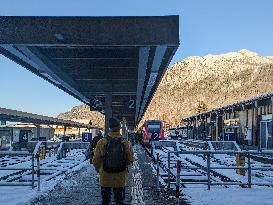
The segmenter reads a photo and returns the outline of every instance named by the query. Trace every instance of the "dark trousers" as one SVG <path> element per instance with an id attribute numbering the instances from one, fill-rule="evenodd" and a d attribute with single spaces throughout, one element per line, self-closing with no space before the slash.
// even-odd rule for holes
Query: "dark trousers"
<path id="1" fill-rule="evenodd" d="M 108 187 L 101 187 L 102 203 L 102 205 L 109 205 L 111 201 L 111 195 L 112 189 L 114 194 L 114 199 L 116 203 L 116 205 L 124 205 L 125 195 L 125 187 L 114 188 Z"/>

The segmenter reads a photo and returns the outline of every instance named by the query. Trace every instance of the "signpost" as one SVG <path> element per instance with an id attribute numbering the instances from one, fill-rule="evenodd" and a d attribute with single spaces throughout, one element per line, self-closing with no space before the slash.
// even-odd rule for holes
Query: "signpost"
<path id="1" fill-rule="evenodd" d="M 90 142 L 91 144 L 92 140 L 92 133 L 88 132 L 83 132 L 82 135 L 82 141 L 85 142 Z"/>
<path id="2" fill-rule="evenodd" d="M 227 141 L 235 141 L 236 139 L 236 133 L 234 132 L 225 132 L 224 135 L 224 139 L 222 140 Z"/>
<path id="3" fill-rule="evenodd" d="M 31 131 L 27 130 L 20 130 L 19 137 L 19 142 L 21 143 L 24 142 L 22 143 L 27 142 L 28 142 L 29 132 Z"/>

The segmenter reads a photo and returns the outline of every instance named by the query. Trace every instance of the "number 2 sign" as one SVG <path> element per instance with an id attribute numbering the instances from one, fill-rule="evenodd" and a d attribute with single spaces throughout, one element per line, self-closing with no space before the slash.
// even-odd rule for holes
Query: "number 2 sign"
<path id="1" fill-rule="evenodd" d="M 129 107 L 128 105 L 129 109 L 134 109 L 135 105 L 135 101 L 134 100 L 130 100 L 129 103 Z"/>

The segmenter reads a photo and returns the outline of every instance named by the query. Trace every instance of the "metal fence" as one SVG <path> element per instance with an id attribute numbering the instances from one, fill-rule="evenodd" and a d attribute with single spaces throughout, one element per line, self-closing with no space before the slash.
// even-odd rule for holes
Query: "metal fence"
<path id="1" fill-rule="evenodd" d="M 30 167 L 0 167 L 0 171 L 7 170 L 13 171 L 11 170 L 18 171 L 31 171 L 31 182 L 0 182 L 0 186 L 31 186 L 33 190 L 35 186 L 35 173 L 37 177 L 37 187 L 39 192 L 40 190 L 40 158 L 39 160 L 40 154 L 40 149 L 44 146 L 43 143 L 44 142 L 37 142 L 34 149 L 33 153 L 31 153 L 27 151 L 0 151 L 0 156 L 31 156 L 31 163 Z M 36 164 L 35 166 L 35 162 L 36 160 Z"/>
<path id="2" fill-rule="evenodd" d="M 34 183 L 35 167 L 34 163 L 35 159 L 35 155 L 26 151 L 0 151 L 0 157 L 1 155 L 8 156 L 31 156 L 31 162 L 32 162 L 30 167 L 0 167 L 0 171 L 2 170 L 27 171 L 31 171 L 32 178 L 31 182 L 0 182 L 0 186 L 32 186 L 33 189 L 34 187 Z"/>
<path id="3" fill-rule="evenodd" d="M 89 158 L 89 152 L 90 142 L 60 142 L 62 143 L 39 141 L 31 141 L 28 146 L 32 152 L 26 151 L 0 151 L 0 156 L 31 156 L 31 165 L 28 167 L 19 167 L 14 166 L 4 167 L 0 167 L 0 171 L 8 170 L 12 171 L 12 170 L 20 172 L 31 171 L 31 182 L 0 182 L 0 186 L 30 186 L 34 189 L 36 185 L 38 190 L 40 192 L 41 176 L 41 170 L 56 170 L 53 168 L 40 168 L 40 160 L 45 158 L 46 152 L 48 152 L 50 157 L 53 152 L 54 156 L 56 153 L 56 159 L 60 159 L 64 158 L 71 149 L 84 149 L 86 158 Z M 35 175 L 37 178 L 37 184 L 36 180 Z"/>
<path id="4" fill-rule="evenodd" d="M 273 167 L 259 167 L 251 165 L 251 155 L 256 154 L 254 155 L 273 154 L 273 151 L 262 151 L 264 152 L 256 151 L 242 151 L 220 150 L 194 150 L 190 151 L 169 151 L 168 154 L 168 189 L 172 183 L 176 185 L 176 196 L 179 204 L 180 185 L 189 184 L 206 184 L 209 191 L 212 185 L 236 185 L 245 186 L 250 188 L 254 185 L 273 186 L 273 182 L 269 183 L 264 183 L 252 182 L 252 177 L 251 172 L 252 170 L 273 171 Z M 211 172 L 214 170 L 219 170 L 221 169 L 228 169 L 247 170 L 247 181 L 246 183 L 238 181 L 230 182 L 224 182 L 226 181 L 218 182 L 211 182 Z M 235 155 L 237 154 L 245 156 L 247 158 L 246 162 L 246 166 L 211 166 L 211 157 L 215 154 L 222 154 Z M 207 176 L 207 182 L 198 182 L 194 181 L 182 182 L 182 177 L 181 179 L 180 172 L 184 169 L 193 169 L 191 170 L 205 169 Z M 206 166 L 203 166 L 203 168 L 195 166 L 182 166 L 181 160 L 178 155 L 191 155 L 189 154 L 196 155 L 203 155 L 204 159 L 206 159 Z M 171 172 L 171 153 L 175 159 L 176 169 L 176 174 Z M 171 182 L 171 175 L 176 177 L 175 182 Z"/>

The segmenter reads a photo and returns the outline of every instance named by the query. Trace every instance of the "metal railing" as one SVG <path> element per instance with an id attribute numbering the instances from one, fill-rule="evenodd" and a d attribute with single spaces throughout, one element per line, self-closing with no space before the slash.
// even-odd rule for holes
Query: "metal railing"
<path id="1" fill-rule="evenodd" d="M 34 165 L 35 157 L 34 153 L 30 153 L 26 151 L 0 151 L 0 156 L 4 155 L 5 156 L 31 156 L 31 162 L 32 162 L 30 167 L 0 167 L 0 171 L 2 170 L 19 171 L 31 171 L 32 179 L 31 177 L 31 182 L 0 182 L 0 186 L 32 186 L 30 187 L 34 188 L 35 167 Z"/>
<path id="2" fill-rule="evenodd" d="M 237 143 L 236 141 L 207 141 L 209 149 L 213 151 L 218 150 L 226 150 L 241 151 L 241 149 Z"/>
<path id="3" fill-rule="evenodd" d="M 207 141 L 200 140 L 190 139 L 186 139 L 188 140 L 184 140 L 183 143 L 183 144 L 187 146 L 196 148 L 205 150 L 208 148 L 208 144 Z"/>
<path id="4" fill-rule="evenodd" d="M 37 170 L 36 168 L 37 180 L 37 185 L 38 191 L 40 191 L 41 177 L 40 178 L 41 173 L 40 164 L 40 152 L 41 146 L 45 146 L 43 144 L 43 142 L 38 142 L 35 147 L 34 152 L 33 150 L 33 154 L 36 159 L 36 163 L 37 167 L 36 165 Z M 32 161 L 33 165 L 34 168 L 34 161 Z"/>
<path id="5" fill-rule="evenodd" d="M 180 185 L 191 184 L 206 184 L 209 191 L 212 185 L 238 185 L 242 186 L 246 185 L 249 189 L 254 185 L 269 186 L 273 186 L 273 182 L 269 183 L 264 183 L 252 182 L 252 177 L 251 172 L 252 170 L 273 171 L 273 167 L 253 167 L 251 164 L 251 155 L 254 154 L 258 155 L 269 154 L 273 154 L 273 151 L 266 150 L 262 152 L 260 151 L 244 151 L 238 150 L 240 151 L 222 150 L 195 150 L 191 151 L 168 151 L 168 168 L 167 166 L 168 173 L 168 187 L 170 190 L 171 180 L 171 175 L 175 177 L 175 182 L 172 183 L 176 185 L 176 198 L 179 205 L 180 191 Z M 219 170 L 222 169 L 226 169 L 247 170 L 247 183 L 240 182 L 235 180 L 231 182 L 211 182 L 211 172 L 214 170 Z M 215 154 L 229 154 L 227 155 L 235 154 L 239 154 L 245 156 L 248 160 L 246 162 L 247 166 L 211 166 L 211 157 Z M 194 181 L 182 182 L 181 178 L 180 173 L 183 168 L 186 169 L 198 170 L 199 169 L 205 169 L 207 176 L 207 182 L 201 182 L 203 181 L 198 182 Z M 193 166 L 182 166 L 181 161 L 178 155 L 184 155 L 189 155 L 202 155 L 206 156 L 206 166 L 201 167 Z M 176 162 L 176 177 L 174 172 L 171 172 L 171 154 L 173 154 Z"/>
<path id="6" fill-rule="evenodd" d="M 61 159 L 65 157 L 66 157 L 67 152 L 68 152 L 72 149 L 84 149 L 86 158 L 89 158 L 89 151 L 90 143 L 88 142 L 68 142 L 54 143 L 42 141 L 32 141 L 29 146 L 33 152 L 32 153 L 28 151 L 0 151 L 0 156 L 30 156 L 31 158 L 31 165 L 28 167 L 17 167 L 13 166 L 9 167 L 0 167 L 0 171 L 3 170 L 8 170 L 12 171 L 12 170 L 20 172 L 30 171 L 31 173 L 31 182 L 0 182 L 0 186 L 31 186 L 34 190 L 35 186 L 35 174 L 37 177 L 37 187 L 38 191 L 40 191 L 41 183 L 41 170 L 54 170 L 56 169 L 46 168 L 41 168 L 40 163 L 40 158 L 44 159 L 45 156 L 41 156 L 41 150 L 44 149 L 44 151 L 48 150 L 51 156 L 52 149 L 54 151 L 54 155 L 56 154 L 57 159 Z"/>
<path id="7" fill-rule="evenodd" d="M 0 156 L 31 156 L 31 166 L 29 167 L 0 167 L 0 171 L 6 170 L 23 171 L 31 171 L 31 182 L 0 182 L 0 186 L 31 186 L 33 190 L 35 186 L 35 173 L 37 177 L 37 188 L 39 192 L 40 190 L 41 179 L 40 156 L 40 150 L 47 145 L 45 145 L 46 142 L 41 141 L 37 141 L 35 142 L 30 142 L 33 144 L 30 146 L 35 146 L 32 153 L 31 153 L 27 151 L 0 151 Z M 35 166 L 35 162 L 36 160 L 36 164 Z"/>
<path id="8" fill-rule="evenodd" d="M 159 148 L 166 148 L 170 147 L 173 148 L 174 151 L 177 151 L 178 147 L 177 149 L 178 146 L 176 141 L 166 140 L 162 141 L 151 141 L 151 147 L 150 152 L 151 158 L 152 156 L 155 160 L 156 158 L 154 151 L 155 150 Z"/>

